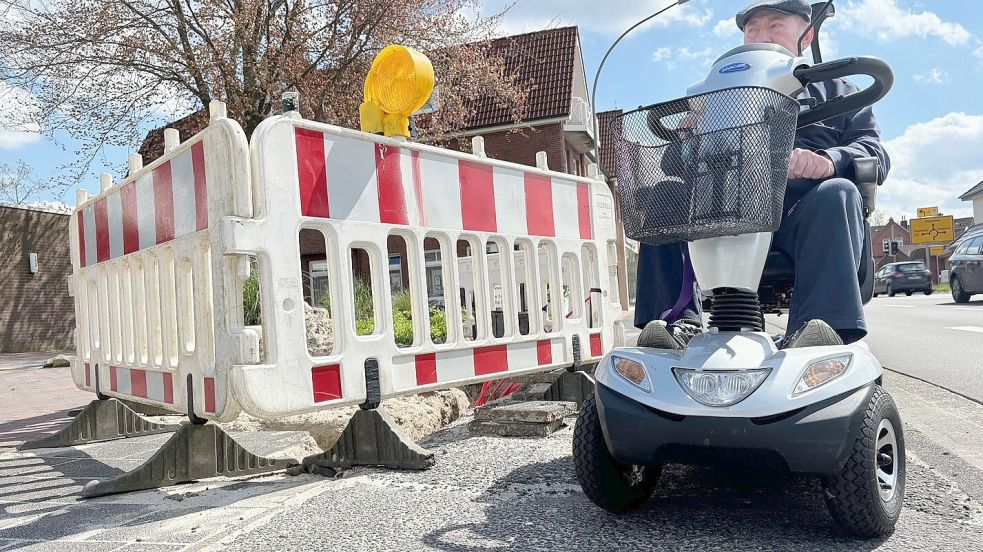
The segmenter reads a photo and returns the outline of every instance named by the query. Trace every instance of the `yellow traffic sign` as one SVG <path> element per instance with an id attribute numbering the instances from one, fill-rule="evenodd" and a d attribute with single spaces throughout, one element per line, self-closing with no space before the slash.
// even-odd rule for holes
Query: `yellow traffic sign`
<path id="1" fill-rule="evenodd" d="M 944 252 L 944 246 L 931 246 L 930 250 L 930 254 L 933 256 L 941 256 Z"/>
<path id="2" fill-rule="evenodd" d="M 943 216 L 911 219 L 911 226 L 912 244 L 948 243 L 954 240 L 954 217 L 950 215 L 948 216 Z"/>
<path id="3" fill-rule="evenodd" d="M 937 206 L 933 207 L 917 208 L 917 218 L 932 217 L 937 217 L 939 214 L 939 210 Z"/>

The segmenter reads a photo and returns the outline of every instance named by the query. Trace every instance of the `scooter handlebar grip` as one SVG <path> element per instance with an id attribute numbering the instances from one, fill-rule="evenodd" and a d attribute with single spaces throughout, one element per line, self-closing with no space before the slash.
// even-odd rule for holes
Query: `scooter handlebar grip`
<path id="1" fill-rule="evenodd" d="M 793 73 L 804 85 L 852 75 L 868 75 L 874 79 L 874 83 L 862 91 L 828 100 L 817 107 L 799 114 L 798 126 L 801 127 L 866 107 L 875 103 L 887 95 L 894 83 L 894 74 L 889 65 L 881 59 L 870 57 L 854 57 L 798 68 Z"/>

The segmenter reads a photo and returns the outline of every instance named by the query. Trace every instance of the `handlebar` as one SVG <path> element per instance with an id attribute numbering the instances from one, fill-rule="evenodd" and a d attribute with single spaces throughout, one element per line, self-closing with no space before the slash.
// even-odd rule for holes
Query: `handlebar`
<path id="1" fill-rule="evenodd" d="M 874 83 L 864 90 L 845 96 L 829 99 L 816 107 L 800 113 L 798 119 L 798 127 L 809 125 L 874 104 L 887 95 L 894 83 L 894 73 L 885 61 L 873 57 L 853 57 L 795 69 L 793 75 L 805 86 L 809 84 L 852 75 L 868 75 L 874 79 Z"/>
<path id="2" fill-rule="evenodd" d="M 647 116 L 647 123 L 651 131 L 660 138 L 668 142 L 673 142 L 680 138 L 679 134 L 682 129 L 671 129 L 667 127 L 662 123 L 662 119 L 671 115 L 690 112 L 691 108 L 688 99 L 682 98 L 665 103 L 660 109 L 662 117 L 658 117 L 659 113 L 654 111 L 650 111 Z"/>

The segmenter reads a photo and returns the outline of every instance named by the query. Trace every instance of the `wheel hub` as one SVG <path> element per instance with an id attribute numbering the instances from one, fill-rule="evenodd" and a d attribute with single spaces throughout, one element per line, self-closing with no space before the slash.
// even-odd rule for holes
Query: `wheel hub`
<path id="1" fill-rule="evenodd" d="M 887 502 L 894 497 L 898 480 L 898 449 L 897 438 L 893 424 L 886 418 L 881 420 L 877 430 L 875 472 L 878 484 L 878 490 L 882 501 Z"/>

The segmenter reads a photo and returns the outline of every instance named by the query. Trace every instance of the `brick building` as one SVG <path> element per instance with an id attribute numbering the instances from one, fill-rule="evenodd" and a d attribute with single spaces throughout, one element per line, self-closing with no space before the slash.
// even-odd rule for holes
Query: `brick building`
<path id="1" fill-rule="evenodd" d="M 28 351 L 63 350 L 72 348 L 75 320 L 73 301 L 68 292 L 68 277 L 72 270 L 69 252 L 69 215 L 14 207 L 0 206 L 0 304 L 0 353 Z"/>

